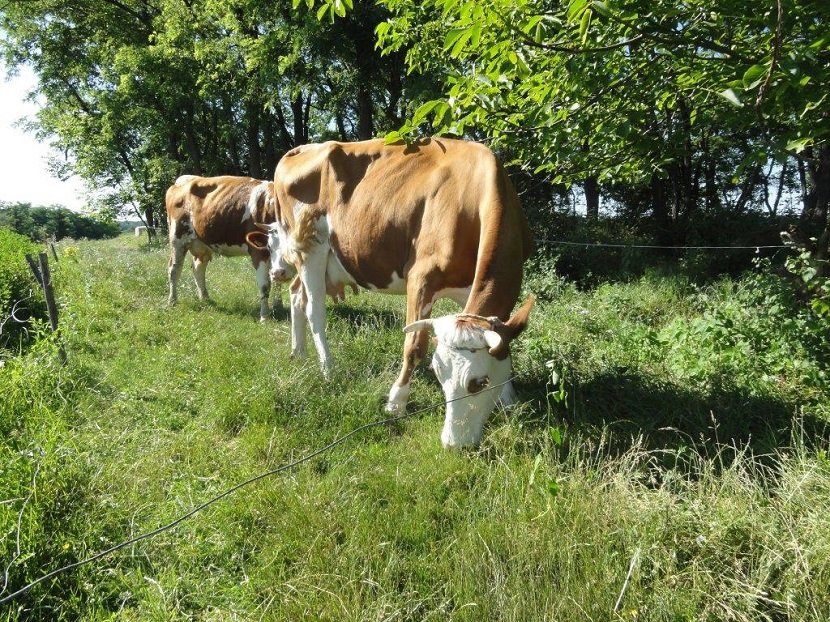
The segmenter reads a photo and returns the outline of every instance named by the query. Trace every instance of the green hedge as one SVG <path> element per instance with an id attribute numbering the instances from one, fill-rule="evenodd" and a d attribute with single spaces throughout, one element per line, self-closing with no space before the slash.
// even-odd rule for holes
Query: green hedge
<path id="1" fill-rule="evenodd" d="M 6 228 L 0 227 L 0 327 L 0 348 L 10 348 L 20 343 L 21 338 L 25 337 L 27 326 L 32 318 L 46 318 L 46 311 L 43 296 L 25 260 L 25 254 L 30 253 L 36 258 L 39 248 L 26 237 L 18 234 Z M 11 317 L 14 309 L 14 318 Z"/>

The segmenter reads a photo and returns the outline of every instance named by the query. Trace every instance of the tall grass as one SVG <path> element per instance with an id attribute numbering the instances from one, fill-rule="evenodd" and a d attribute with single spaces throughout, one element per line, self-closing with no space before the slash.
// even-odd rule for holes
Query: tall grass
<path id="1" fill-rule="evenodd" d="M 763 297 L 774 296 L 781 318 L 795 317 L 783 287 L 763 274 L 701 287 L 680 278 L 649 276 L 629 284 L 605 284 L 583 293 L 549 273 L 537 273 L 528 283 L 546 292 L 514 354 L 521 405 L 495 413 L 478 450 L 455 453 L 440 449 L 441 406 L 390 427 L 374 428 L 306 465 L 243 489 L 168 532 L 48 581 L 0 609 L 0 620 L 777 620 L 830 620 L 830 463 L 825 425 L 830 418 L 823 346 L 795 327 L 777 326 Z M 166 523 L 234 484 L 292 460 L 365 423 L 383 418 L 382 403 L 401 362 L 403 298 L 364 294 L 329 309 L 329 337 L 338 367 L 331 382 L 325 382 L 313 361 L 290 361 L 286 319 L 260 324 L 253 271 L 244 261 L 216 260 L 207 269 L 213 303 L 199 303 L 191 279 L 183 278 L 178 307 L 165 308 L 165 250 L 125 237 L 112 241 L 61 244 L 62 259 L 55 271 L 68 364 L 61 367 L 49 338 L 0 368 L 1 471 L 0 476 L 0 552 L 11 592 L 46 572 Z M 410 410 L 441 403 L 441 391 L 424 365 L 416 376 Z"/>

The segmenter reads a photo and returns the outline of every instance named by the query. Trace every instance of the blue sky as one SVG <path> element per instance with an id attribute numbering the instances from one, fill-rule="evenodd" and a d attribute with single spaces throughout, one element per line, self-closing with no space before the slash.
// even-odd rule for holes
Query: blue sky
<path id="1" fill-rule="evenodd" d="M 36 78 L 30 69 L 22 69 L 19 75 L 9 80 L 5 66 L 0 65 L 0 201 L 19 202 L 29 202 L 35 205 L 59 204 L 74 210 L 80 210 L 84 204 L 83 195 L 83 185 L 77 177 L 62 181 L 52 176 L 47 169 L 47 160 L 51 151 L 47 143 L 38 143 L 33 135 L 13 126 L 22 117 L 34 118 L 38 106 L 24 100 L 28 91 L 36 84 Z"/>

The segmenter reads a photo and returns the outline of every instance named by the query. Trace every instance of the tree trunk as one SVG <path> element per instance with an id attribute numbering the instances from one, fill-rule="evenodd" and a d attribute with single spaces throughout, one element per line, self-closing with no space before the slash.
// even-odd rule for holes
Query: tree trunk
<path id="1" fill-rule="evenodd" d="M 652 203 L 652 207 L 655 224 L 656 238 L 659 245 L 669 246 L 673 245 L 669 218 L 667 198 L 667 182 L 656 175 L 652 175 L 651 181 Z"/>
<path id="2" fill-rule="evenodd" d="M 596 176 L 588 176 L 584 182 L 584 191 L 586 203 L 586 214 L 589 221 L 598 221 L 599 203 L 599 184 Z"/>
<path id="3" fill-rule="evenodd" d="M 830 145 L 815 150 L 811 148 L 806 151 L 811 159 L 806 162 L 806 192 L 804 196 L 804 210 L 802 214 L 802 221 L 808 223 L 814 223 L 822 225 L 826 223 L 830 198 Z"/>
<path id="4" fill-rule="evenodd" d="M 195 130 L 193 115 L 194 115 L 192 105 L 188 103 L 183 111 L 185 120 L 184 128 L 185 134 L 185 139 L 187 151 L 192 163 L 193 170 L 193 174 L 199 175 L 203 174 L 201 155 Z"/>
<path id="5" fill-rule="evenodd" d="M 260 116 L 255 102 L 249 102 L 246 111 L 247 122 L 246 129 L 246 133 L 248 152 L 248 175 L 259 180 L 263 178 L 262 168 L 261 149 L 259 140 L 260 128 Z"/>
<path id="6" fill-rule="evenodd" d="M 304 116 L 303 97 L 301 92 L 298 92 L 293 99 L 291 103 L 291 106 L 293 118 L 293 141 L 295 147 L 306 143 L 305 138 L 306 133 L 304 130 Z"/>

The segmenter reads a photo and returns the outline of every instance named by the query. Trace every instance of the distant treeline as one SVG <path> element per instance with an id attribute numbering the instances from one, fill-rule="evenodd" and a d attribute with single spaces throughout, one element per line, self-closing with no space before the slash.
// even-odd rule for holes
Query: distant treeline
<path id="1" fill-rule="evenodd" d="M 12 203 L 0 202 L 0 227 L 6 227 L 35 241 L 41 241 L 51 237 L 57 240 L 68 237 L 75 239 L 98 239 L 116 237 L 120 231 L 117 222 L 105 221 L 77 213 L 60 206 L 33 206 L 29 203 Z"/>

